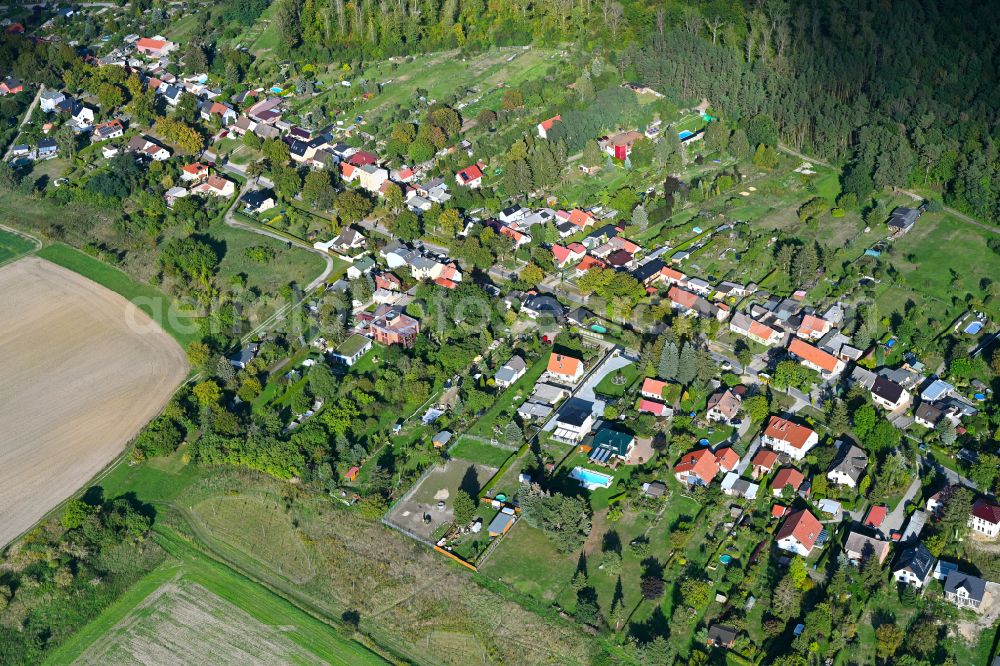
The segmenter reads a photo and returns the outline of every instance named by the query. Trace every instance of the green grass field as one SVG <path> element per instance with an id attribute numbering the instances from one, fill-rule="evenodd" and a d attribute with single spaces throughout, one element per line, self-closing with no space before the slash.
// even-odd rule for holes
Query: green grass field
<path id="1" fill-rule="evenodd" d="M 493 467 L 500 467 L 515 452 L 503 449 L 473 439 L 462 437 L 449 452 L 452 457 L 479 463 Z"/>
<path id="2" fill-rule="evenodd" d="M 621 397 L 635 383 L 639 375 L 638 367 L 634 364 L 629 364 L 616 371 L 608 374 L 597 384 L 594 390 L 596 394 L 613 397 Z M 621 380 L 616 379 L 620 374 Z M 615 383 L 620 380 L 623 383 Z"/>
<path id="3" fill-rule="evenodd" d="M 23 236 L 0 229 L 0 266 L 1 266 L 35 249 L 36 245 L 33 241 Z"/>
<path id="4" fill-rule="evenodd" d="M 365 664 L 385 664 L 379 656 L 261 586 L 191 547 L 169 528 L 159 527 L 157 542 L 172 556 L 166 563 L 153 571 L 86 627 L 53 653 L 46 663 L 129 663 L 136 657 L 170 653 L 188 662 L 219 663 L 237 663 L 234 658 L 287 661 L 292 663 Z"/>
<path id="5" fill-rule="evenodd" d="M 289 247 L 287 243 L 258 234 L 230 227 L 220 221 L 206 231 L 213 241 L 225 248 L 225 254 L 219 268 L 218 279 L 224 285 L 235 275 L 241 274 L 247 276 L 247 288 L 257 289 L 266 294 L 276 294 L 282 288 L 293 282 L 303 287 L 322 272 L 325 266 L 323 259 L 317 255 L 297 247 Z M 276 254 L 266 265 L 249 260 L 245 254 L 246 248 L 264 246 L 272 249 Z"/>
<path id="6" fill-rule="evenodd" d="M 192 341 L 200 339 L 197 318 L 180 310 L 168 296 L 152 286 L 140 284 L 122 271 L 66 245 L 56 244 L 43 248 L 37 252 L 37 256 L 75 272 L 121 295 L 152 317 L 163 329 L 185 347 Z"/>
<path id="7" fill-rule="evenodd" d="M 279 574 L 295 582 L 304 582 L 316 575 L 316 570 L 294 529 L 289 517 L 277 508 L 277 498 L 252 495 L 241 494 L 207 498 L 193 507 L 192 511 L 214 535 L 268 566 Z M 252 531 L 244 530 L 241 521 L 247 521 L 254 526 Z"/>

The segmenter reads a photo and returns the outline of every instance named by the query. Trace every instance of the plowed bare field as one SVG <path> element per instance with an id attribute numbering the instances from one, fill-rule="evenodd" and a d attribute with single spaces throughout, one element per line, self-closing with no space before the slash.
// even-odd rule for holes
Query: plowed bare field
<path id="1" fill-rule="evenodd" d="M 145 315 L 122 297 L 73 272 L 31 256 L 0 268 L 0 548 L 32 525 L 57 504 L 67 498 L 117 456 L 145 424 L 156 415 L 186 375 L 188 365 L 182 348 Z"/>

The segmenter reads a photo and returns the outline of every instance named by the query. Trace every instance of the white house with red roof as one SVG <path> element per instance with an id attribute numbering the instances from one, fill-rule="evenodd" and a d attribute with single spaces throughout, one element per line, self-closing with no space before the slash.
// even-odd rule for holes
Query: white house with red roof
<path id="1" fill-rule="evenodd" d="M 805 342 L 798 338 L 792 338 L 788 347 L 788 351 L 800 360 L 801 364 L 819 372 L 824 379 L 832 379 L 841 373 L 845 367 L 845 362 L 829 353 Z"/>
<path id="2" fill-rule="evenodd" d="M 795 460 L 800 461 L 818 442 L 818 434 L 811 429 L 797 424 L 778 416 L 771 416 L 769 421 L 761 436 L 761 444 L 786 455 Z"/>
<path id="3" fill-rule="evenodd" d="M 673 308 L 678 310 L 685 314 L 695 312 L 694 306 L 698 299 L 698 295 L 680 288 L 676 286 L 672 286 L 668 292 L 668 298 L 671 302 Z"/>
<path id="4" fill-rule="evenodd" d="M 192 188 L 192 192 L 225 198 L 232 197 L 236 190 L 234 182 L 216 174 L 211 174 L 204 182 Z"/>
<path id="5" fill-rule="evenodd" d="M 707 447 L 686 453 L 674 467 L 675 478 L 679 481 L 686 484 L 708 486 L 718 474 L 720 469 L 715 456 Z"/>
<path id="6" fill-rule="evenodd" d="M 812 314 L 808 314 L 804 316 L 800 325 L 796 332 L 797 337 L 809 340 L 818 340 L 828 333 L 832 326 L 831 322 Z"/>
<path id="7" fill-rule="evenodd" d="M 557 268 L 564 268 L 569 265 L 581 261 L 586 254 L 586 249 L 581 243 L 572 243 L 567 246 L 557 244 L 553 244 L 551 249 L 554 259 L 554 263 Z"/>
<path id="8" fill-rule="evenodd" d="M 575 384 L 583 375 L 584 369 L 582 360 L 574 357 L 559 353 L 553 352 L 550 356 L 545 374 L 550 378 L 566 383 Z"/>
<path id="9" fill-rule="evenodd" d="M 196 163 L 188 164 L 181 168 L 181 180 L 185 182 L 199 182 L 208 176 L 210 172 L 210 168 L 206 165 L 197 161 Z"/>
<path id="10" fill-rule="evenodd" d="M 564 211 L 556 211 L 556 217 L 577 227 L 582 230 L 589 228 L 595 224 L 595 218 L 588 213 L 580 209 L 576 208 L 568 212 Z"/>
<path id="11" fill-rule="evenodd" d="M 478 162 L 463 169 L 457 172 L 455 178 L 457 184 L 463 186 L 475 189 L 480 187 L 482 183 L 483 173 L 485 166 L 482 162 Z"/>
<path id="12" fill-rule="evenodd" d="M 664 390 L 669 384 L 668 382 L 652 378 L 645 378 L 640 391 L 641 395 L 644 397 L 652 399 L 662 399 Z"/>
<path id="13" fill-rule="evenodd" d="M 730 322 L 730 330 L 735 333 L 742 335 L 766 346 L 777 346 L 783 341 L 784 337 L 783 333 L 765 324 L 753 319 L 748 315 L 744 313 L 737 313 L 732 318 Z"/>
<path id="14" fill-rule="evenodd" d="M 645 398 L 640 398 L 637 411 L 640 413 L 648 413 L 660 417 L 670 417 L 673 413 L 672 409 L 662 402 L 656 400 Z"/>
<path id="15" fill-rule="evenodd" d="M 157 58 L 164 57 L 176 48 L 176 44 L 166 39 L 165 37 L 158 35 L 152 38 L 141 37 L 135 44 L 136 51 L 148 57 Z"/>
<path id="16" fill-rule="evenodd" d="M 969 523 L 970 528 L 990 539 L 996 539 L 1000 534 L 1000 505 L 992 503 L 984 499 L 980 498 L 974 504 L 970 514 Z"/>
<path id="17" fill-rule="evenodd" d="M 805 557 L 811 555 L 822 530 L 822 524 L 810 511 L 802 509 L 788 516 L 775 536 L 778 548 Z"/>
<path id="18" fill-rule="evenodd" d="M 537 128 L 538 136 L 544 139 L 548 138 L 547 134 L 552 128 L 556 122 L 561 122 L 561 115 L 557 115 L 553 117 L 538 123 Z"/>

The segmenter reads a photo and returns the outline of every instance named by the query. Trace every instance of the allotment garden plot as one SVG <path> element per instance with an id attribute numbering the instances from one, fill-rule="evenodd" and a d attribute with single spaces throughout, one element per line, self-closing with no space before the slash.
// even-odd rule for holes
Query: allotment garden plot
<path id="1" fill-rule="evenodd" d="M 120 453 L 127 442 L 160 410 L 187 372 L 186 357 L 178 344 L 144 314 L 120 296 L 68 270 L 31 256 L 0 268 L 0 373 L 4 389 L 0 407 L 0 547 L 10 541 L 85 483 Z"/>
<path id="2" fill-rule="evenodd" d="M 477 502 L 480 490 L 498 469 L 453 458 L 443 466 L 436 467 L 396 505 L 388 516 L 389 522 L 419 537 L 429 541 L 440 535 L 454 519 L 453 501 L 459 489 L 467 491 Z"/>

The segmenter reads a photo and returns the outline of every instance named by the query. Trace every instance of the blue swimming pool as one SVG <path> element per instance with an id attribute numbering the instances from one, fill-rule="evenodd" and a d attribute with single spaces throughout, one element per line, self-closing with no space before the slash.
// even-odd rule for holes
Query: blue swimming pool
<path id="1" fill-rule="evenodd" d="M 609 488 L 614 477 L 591 470 L 577 466 L 570 472 L 570 477 L 579 481 L 581 485 L 589 490 L 593 490 L 597 488 Z"/>
<path id="2" fill-rule="evenodd" d="M 974 321 L 969 323 L 964 330 L 965 333 L 971 335 L 976 335 L 982 330 L 983 326 L 982 322 L 978 321 Z"/>
<path id="3" fill-rule="evenodd" d="M 678 135 L 679 139 L 683 141 L 684 140 L 694 135 L 694 133 L 690 131 L 686 130 L 684 130 L 678 133 Z"/>

